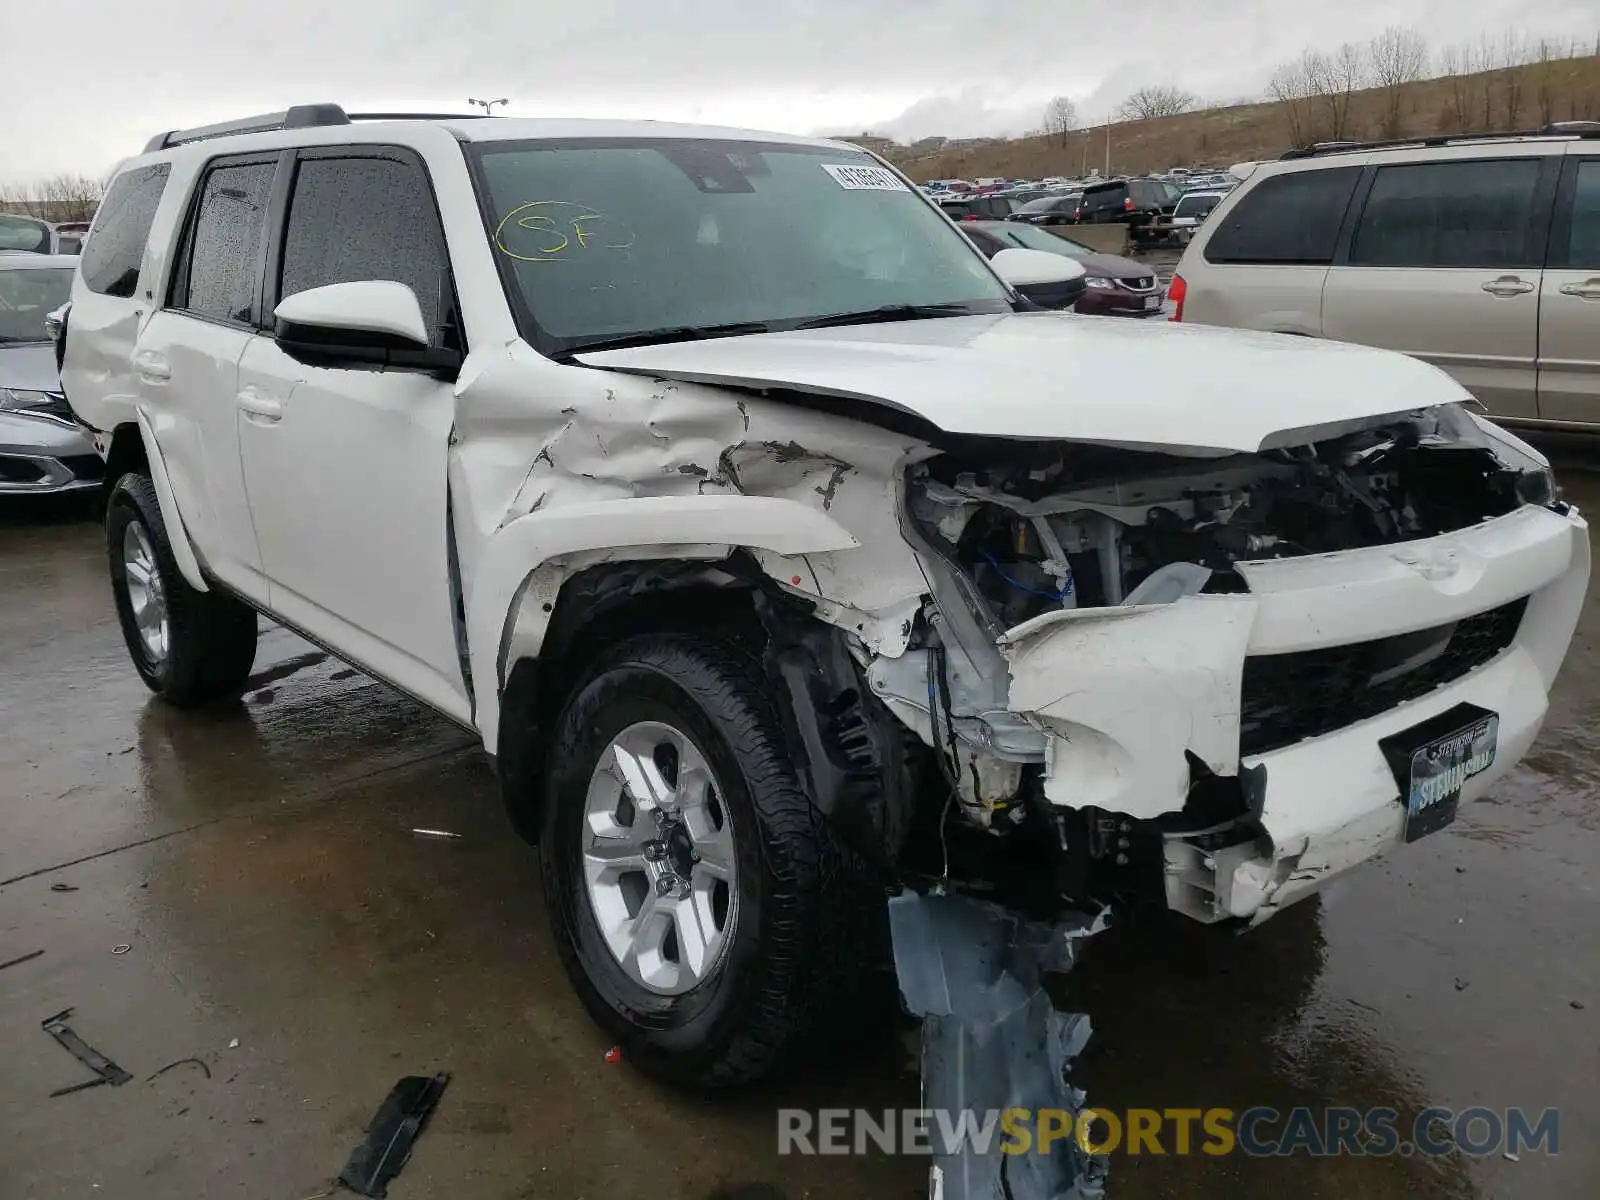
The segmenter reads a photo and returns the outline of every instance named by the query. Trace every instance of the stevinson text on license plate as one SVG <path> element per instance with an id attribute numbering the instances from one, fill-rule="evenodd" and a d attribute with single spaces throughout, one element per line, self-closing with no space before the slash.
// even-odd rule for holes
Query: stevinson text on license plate
<path id="1" fill-rule="evenodd" d="M 1381 747 L 1397 780 L 1406 812 L 1405 841 L 1412 842 L 1451 823 L 1456 815 L 1462 786 L 1469 779 L 1490 767 L 1495 759 L 1498 730 L 1498 715 L 1477 706 L 1462 704 L 1429 721 L 1380 741 Z"/>

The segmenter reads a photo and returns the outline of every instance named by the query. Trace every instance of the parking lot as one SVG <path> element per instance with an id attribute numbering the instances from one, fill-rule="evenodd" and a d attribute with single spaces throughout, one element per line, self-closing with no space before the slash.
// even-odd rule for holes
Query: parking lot
<path id="1" fill-rule="evenodd" d="M 244 705 L 215 716 L 182 715 L 151 702 L 128 662 L 110 603 L 101 531 L 80 509 L 10 507 L 0 519 L 0 656 L 6 680 L 0 765 L 0 962 L 44 951 L 0 972 L 0 1197 L 307 1197 L 324 1191 L 397 1076 L 448 1069 L 454 1079 L 392 1196 L 459 1198 L 916 1196 L 924 1167 L 914 1158 L 777 1156 L 775 1109 L 916 1105 L 915 1031 L 879 1028 L 805 1074 L 749 1092 L 706 1098 L 674 1094 L 615 1064 L 567 984 L 549 942 L 533 856 L 505 827 L 487 764 L 466 734 L 277 629 L 266 634 Z M 1464 812 L 1455 826 L 1241 938 L 1190 925 L 1136 924 L 1103 935 L 1066 985 L 1065 1002 L 1090 1013 L 1097 1031 L 1076 1075 L 1094 1103 L 1115 1108 L 1487 1105 L 1561 1109 L 1560 1154 L 1473 1160 L 1117 1157 L 1112 1196 L 1578 1196 L 1600 1185 L 1593 1114 L 1600 1110 L 1600 919 L 1600 768 L 1592 715 L 1600 701 L 1600 615 L 1592 593 L 1540 744 L 1494 800 Z M 133 1075 L 131 1083 L 50 1097 L 87 1074 L 39 1025 L 67 1007 L 74 1030 Z M 1568 497 L 1592 513 L 1600 504 L 1592 443 L 1551 444 Z"/>

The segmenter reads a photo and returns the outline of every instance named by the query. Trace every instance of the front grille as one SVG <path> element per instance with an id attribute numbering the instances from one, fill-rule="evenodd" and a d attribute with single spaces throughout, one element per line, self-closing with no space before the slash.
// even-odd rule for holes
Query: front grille
<path id="1" fill-rule="evenodd" d="M 1117 281 L 1127 289 L 1135 291 L 1145 291 L 1152 290 L 1156 285 L 1156 280 L 1154 276 L 1143 276 L 1123 278 Z"/>
<path id="2" fill-rule="evenodd" d="M 1243 755 L 1260 754 L 1328 733 L 1382 713 L 1462 677 L 1495 657 L 1512 643 L 1528 602 L 1524 598 L 1451 624 L 1389 638 L 1326 649 L 1247 657 L 1243 671 L 1240 750 Z"/>

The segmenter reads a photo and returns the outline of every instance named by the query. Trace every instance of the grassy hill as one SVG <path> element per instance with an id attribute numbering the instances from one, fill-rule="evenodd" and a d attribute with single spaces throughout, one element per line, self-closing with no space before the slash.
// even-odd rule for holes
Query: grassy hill
<path id="1" fill-rule="evenodd" d="M 1420 81 L 1402 86 L 1394 111 L 1401 136 L 1533 127 L 1552 120 L 1600 120 L 1600 56 L 1534 62 L 1518 67 Z M 1113 123 L 1110 128 L 1110 165 L 1112 173 L 1141 173 L 1175 166 L 1216 165 L 1275 157 L 1296 144 L 1329 138 L 1333 116 L 1325 99 L 1317 96 L 1295 104 L 1268 102 L 1196 111 L 1169 118 Z M 1107 128 L 1100 126 L 1087 131 L 947 147 L 926 154 L 900 147 L 891 154 L 916 181 L 939 178 L 1078 176 L 1091 167 L 1105 170 Z M 1349 95 L 1342 137 L 1380 137 L 1390 110 L 1390 97 L 1383 89 L 1371 88 Z"/>

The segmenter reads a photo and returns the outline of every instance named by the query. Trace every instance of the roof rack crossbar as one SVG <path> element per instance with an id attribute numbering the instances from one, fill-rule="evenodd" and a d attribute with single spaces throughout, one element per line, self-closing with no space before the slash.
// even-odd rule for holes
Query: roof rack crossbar
<path id="1" fill-rule="evenodd" d="M 1600 122 L 1588 121 L 1551 122 L 1537 129 L 1429 135 L 1373 140 L 1349 140 L 1318 143 L 1289 150 L 1280 155 L 1280 161 L 1310 158 L 1322 155 L 1406 147 L 1437 147 L 1484 141 L 1500 141 L 1529 138 L 1549 138 L 1572 137 L 1584 139 L 1600 139 Z"/>
<path id="2" fill-rule="evenodd" d="M 432 120 L 462 120 L 485 119 L 486 113 L 438 113 L 416 112 L 375 112 L 373 113 L 347 113 L 350 121 Z"/>
<path id="3" fill-rule="evenodd" d="M 339 104 L 328 103 L 294 105 L 281 112 L 265 114 L 190 129 L 170 131 L 154 136 L 144 148 L 147 153 L 182 144 L 237 134 L 288 129 L 346 125 L 351 119 Z"/>

